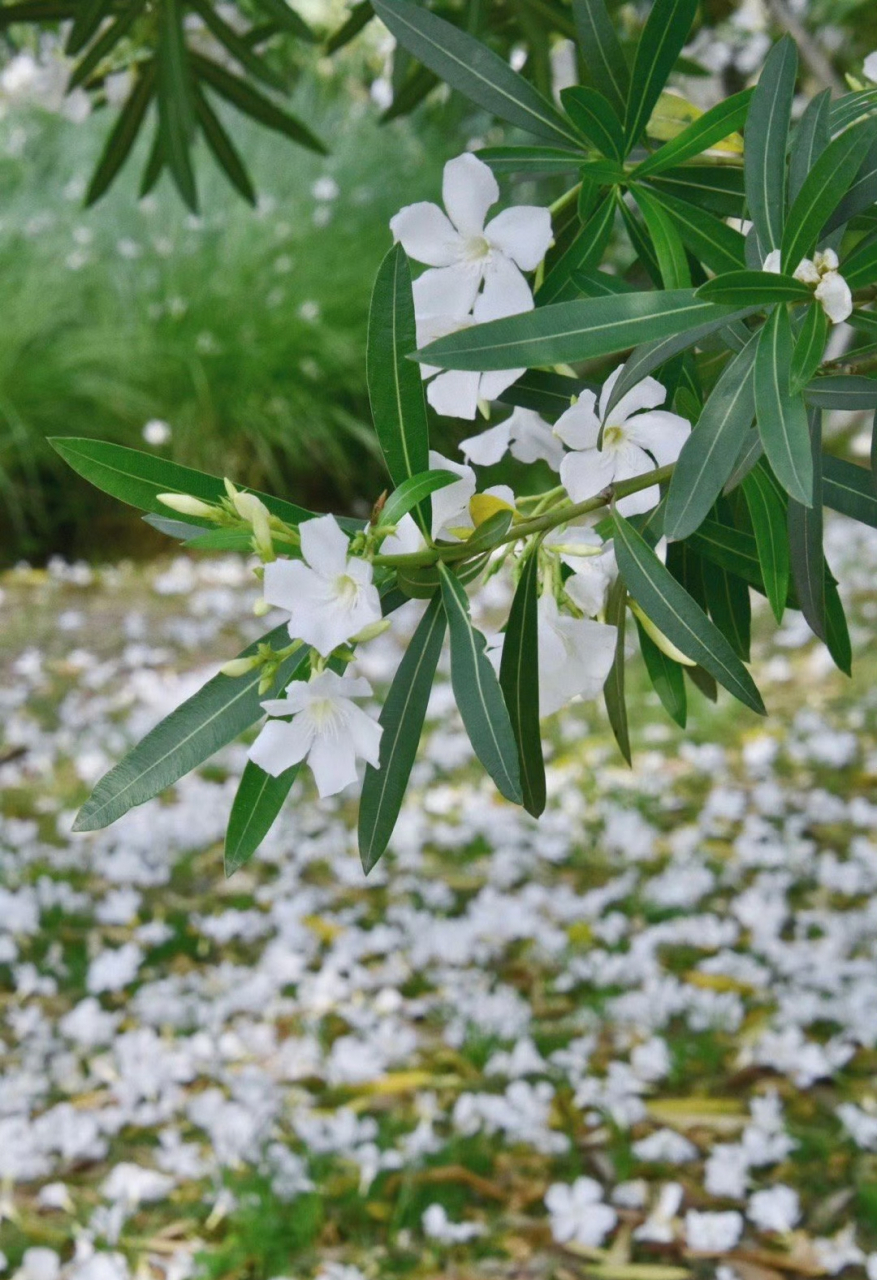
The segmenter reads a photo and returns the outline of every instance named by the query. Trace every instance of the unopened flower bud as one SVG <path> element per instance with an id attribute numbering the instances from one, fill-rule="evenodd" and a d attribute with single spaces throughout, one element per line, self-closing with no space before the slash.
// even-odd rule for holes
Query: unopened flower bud
<path id="1" fill-rule="evenodd" d="M 232 500 L 238 515 L 253 527 L 255 548 L 263 560 L 271 561 L 276 559 L 270 529 L 270 514 L 262 501 L 253 493 L 235 493 Z"/>
<path id="2" fill-rule="evenodd" d="M 664 654 L 681 665 L 691 667 L 698 665 L 673 644 L 669 639 L 644 612 L 635 601 L 629 598 L 629 605 L 631 610 L 653 642 Z"/>
<path id="3" fill-rule="evenodd" d="M 238 491 L 235 485 L 226 477 L 224 480 L 224 484 L 228 498 L 234 503 L 238 495 Z"/>
<path id="4" fill-rule="evenodd" d="M 389 619 L 383 618 L 368 625 L 351 638 L 351 643 L 365 643 L 384 633 L 391 625 Z"/>
<path id="5" fill-rule="evenodd" d="M 188 494 L 178 494 L 169 493 L 157 495 L 157 500 L 171 509 L 181 514 L 205 519 L 216 520 L 218 514 L 216 508 Z"/>
<path id="6" fill-rule="evenodd" d="M 224 665 L 220 670 L 223 675 L 232 678 L 238 678 L 250 672 L 260 665 L 260 660 L 257 656 L 246 658 L 239 658 L 232 660 Z"/>
<path id="7" fill-rule="evenodd" d="M 272 607 L 264 598 L 261 598 L 256 601 L 253 607 L 253 612 L 256 617 L 264 617 L 271 611 Z"/>

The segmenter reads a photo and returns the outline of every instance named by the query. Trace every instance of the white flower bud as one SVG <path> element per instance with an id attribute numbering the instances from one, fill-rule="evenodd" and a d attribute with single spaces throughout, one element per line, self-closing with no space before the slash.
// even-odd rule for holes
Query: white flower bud
<path id="1" fill-rule="evenodd" d="M 781 252 L 778 248 L 770 252 L 765 259 L 763 265 L 762 270 L 767 273 L 778 274 L 782 273 L 781 258 Z"/>
<path id="2" fill-rule="evenodd" d="M 682 665 L 692 667 L 698 665 L 674 645 L 669 639 L 644 612 L 638 604 L 631 599 L 629 603 L 630 608 L 646 632 L 658 648 L 668 657 Z"/>
<path id="3" fill-rule="evenodd" d="M 217 512 L 214 507 L 188 494 L 175 494 L 170 493 L 157 495 L 157 500 L 171 509 L 181 514 L 213 520 L 217 519 Z"/>
<path id="4" fill-rule="evenodd" d="M 239 658 L 232 660 L 224 665 L 220 670 L 223 675 L 232 678 L 238 678 L 249 673 L 257 667 L 260 663 L 260 659 L 256 656 L 248 658 Z"/>
<path id="5" fill-rule="evenodd" d="M 389 619 L 383 618 L 368 625 L 351 638 L 351 643 L 365 643 L 384 633 L 391 625 Z"/>
<path id="6" fill-rule="evenodd" d="M 793 278 L 803 283 L 810 285 L 820 283 L 821 275 L 817 265 L 813 260 L 807 258 L 803 258 L 796 268 L 793 274 Z"/>

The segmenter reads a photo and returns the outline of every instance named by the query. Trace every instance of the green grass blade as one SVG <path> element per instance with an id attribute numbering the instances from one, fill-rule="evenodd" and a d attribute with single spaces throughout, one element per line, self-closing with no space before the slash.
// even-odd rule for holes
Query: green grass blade
<path id="1" fill-rule="evenodd" d="M 499 680 L 517 745 L 524 807 L 533 817 L 539 817 L 546 805 L 546 784 L 540 728 L 538 656 L 538 625 L 537 604 L 539 583 L 538 562 L 538 547 L 533 547 L 527 556 L 510 611 L 505 633 Z"/>
<path id="2" fill-rule="evenodd" d="M 456 701 L 475 753 L 503 796 L 520 805 L 523 801 L 517 745 L 508 712 L 496 674 L 486 655 L 484 637 L 472 625 L 465 589 L 448 567 L 441 562 L 438 566 L 443 600 L 449 628 L 451 652 L 451 680 Z"/>

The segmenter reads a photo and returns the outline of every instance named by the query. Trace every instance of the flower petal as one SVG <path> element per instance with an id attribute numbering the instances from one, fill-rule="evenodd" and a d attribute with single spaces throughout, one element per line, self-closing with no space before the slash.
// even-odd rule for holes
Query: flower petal
<path id="1" fill-rule="evenodd" d="M 471 153 L 467 152 L 451 160 L 444 165 L 442 191 L 444 204 L 451 221 L 462 237 L 482 236 L 487 210 L 500 198 L 498 185 L 490 168 Z"/>
<path id="2" fill-rule="evenodd" d="M 359 707 L 351 705 L 349 709 L 349 728 L 351 740 L 357 756 L 364 759 L 375 768 L 379 767 L 380 759 L 380 746 L 383 730 L 382 726 L 371 716 Z"/>
<path id="3" fill-rule="evenodd" d="M 687 420 L 676 414 L 661 410 L 653 410 L 630 418 L 625 424 L 625 433 L 628 440 L 651 453 L 659 466 L 664 466 L 676 461 L 691 432 L 691 425 Z"/>
<path id="4" fill-rule="evenodd" d="M 480 433 L 463 440 L 459 447 L 467 462 L 483 466 L 496 464 L 507 453 L 510 437 L 510 419 Z"/>
<path id="5" fill-rule="evenodd" d="M 525 312 L 533 309 L 534 304 L 530 287 L 518 268 L 507 258 L 497 257 L 488 262 L 485 272 L 483 293 L 476 299 L 473 309 L 473 318 L 476 324 Z"/>
<path id="6" fill-rule="evenodd" d="M 666 389 L 654 378 L 646 377 L 623 395 L 607 416 L 605 410 L 611 391 L 608 380 L 601 390 L 600 408 L 601 417 L 606 419 L 607 424 L 618 425 L 625 423 L 634 413 L 652 409 L 664 403 L 667 394 Z M 617 377 L 613 375 L 611 381 L 614 386 Z"/>
<path id="7" fill-rule="evenodd" d="M 824 311 L 833 324 L 839 324 L 848 318 L 852 311 L 852 296 L 848 284 L 840 274 L 834 271 L 829 271 L 823 277 L 815 292 L 815 296 L 820 302 Z"/>
<path id="8" fill-rule="evenodd" d="M 413 282 L 413 295 L 416 315 L 419 321 L 429 317 L 452 317 L 460 321 L 467 317 L 474 303 L 481 279 L 480 272 L 470 263 L 457 263 L 453 266 L 428 269 Z M 440 334 L 434 334 L 423 341 L 431 341 Z"/>
<path id="9" fill-rule="evenodd" d="M 427 385 L 427 400 L 439 415 L 473 420 L 476 415 L 481 375 L 473 371 L 450 370 L 441 373 Z"/>
<path id="10" fill-rule="evenodd" d="M 540 459 L 546 461 L 554 471 L 558 471 L 564 452 L 561 442 L 554 434 L 551 427 L 536 411 L 517 407 L 507 422 L 511 437 L 511 454 L 519 461 L 530 464 Z"/>
<path id="11" fill-rule="evenodd" d="M 555 435 L 570 448 L 578 450 L 596 448 L 600 431 L 600 420 L 595 411 L 596 397 L 592 391 L 584 391 L 573 406 L 564 412 L 555 424 L 553 430 Z"/>
<path id="12" fill-rule="evenodd" d="M 561 481 L 573 502 L 580 502 L 597 495 L 612 482 L 616 473 L 616 455 L 594 448 L 566 454 L 561 464 L 560 471 Z"/>
<path id="13" fill-rule="evenodd" d="M 352 739 L 327 735 L 316 738 L 308 756 L 308 764 L 313 773 L 320 798 L 324 799 L 341 791 L 347 786 L 357 780 L 356 755 Z"/>
<path id="14" fill-rule="evenodd" d="M 390 221 L 390 228 L 394 238 L 411 258 L 432 267 L 448 267 L 458 260 L 462 251 L 460 238 L 453 225 L 438 205 L 428 202 L 419 202 L 402 208 Z"/>
<path id="15" fill-rule="evenodd" d="M 478 393 L 478 400 L 488 402 L 496 399 L 526 372 L 525 368 L 511 370 L 486 371 L 481 375 Z"/>
<path id="16" fill-rule="evenodd" d="M 551 216 L 548 209 L 532 206 L 517 206 L 505 210 L 492 219 L 485 229 L 485 235 L 491 245 L 511 259 L 524 271 L 533 271 L 543 259 L 552 241 Z"/>
<path id="17" fill-rule="evenodd" d="M 332 577 L 345 572 L 348 554 L 348 540 L 333 516 L 329 514 L 302 522 L 299 528 L 302 555 L 307 564 L 317 573 L 325 577 Z"/>
<path id="18" fill-rule="evenodd" d="M 298 717 L 287 723 L 276 719 L 266 723 L 248 753 L 249 759 L 271 776 L 276 777 L 305 758 L 311 746 L 313 732 Z"/>

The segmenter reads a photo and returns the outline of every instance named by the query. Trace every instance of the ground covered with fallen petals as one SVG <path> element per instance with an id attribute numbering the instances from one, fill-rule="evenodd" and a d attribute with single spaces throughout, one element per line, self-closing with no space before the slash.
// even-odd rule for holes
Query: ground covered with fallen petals
<path id="1" fill-rule="evenodd" d="M 391 852 L 366 881 L 355 854 L 355 799 L 321 803 L 303 783 L 258 857 L 227 883 L 222 877 L 222 833 L 247 746 L 232 745 L 192 777 L 103 833 L 71 836 L 72 815 L 102 771 L 265 625 L 248 617 L 255 590 L 241 560 L 167 561 L 153 568 L 17 570 L 2 581 L 4 630 L 0 672 L 0 1263 L 21 1280 L 125 1280 L 129 1277 L 356 1280 L 400 1276 L 773 1280 L 778 1276 L 877 1275 L 877 698 L 872 635 L 877 544 L 870 533 L 839 524 L 830 530 L 830 561 L 846 587 L 858 664 L 853 683 L 838 675 L 792 614 L 774 637 L 762 610 L 756 667 L 773 716 L 764 722 L 726 700 L 696 708 L 687 740 L 661 717 L 631 663 L 636 755 L 633 772 L 620 765 L 601 708 L 585 707 L 549 727 L 549 810 L 538 825 L 497 798 L 476 771 L 444 677 L 432 697 L 426 741 Z M 399 648 L 391 635 L 372 648 L 368 673 L 376 685 L 390 677 Z"/>

